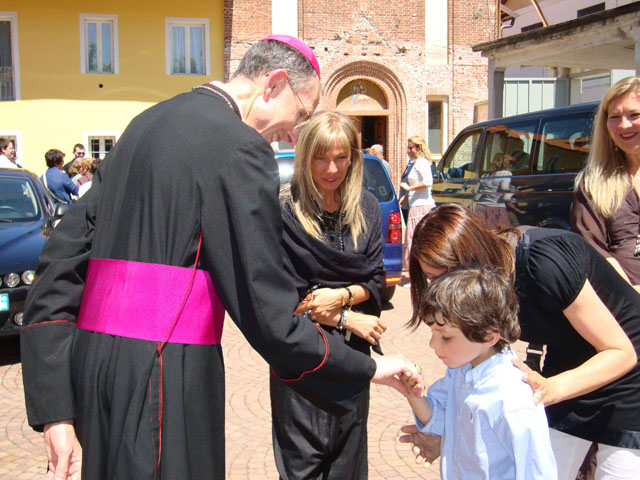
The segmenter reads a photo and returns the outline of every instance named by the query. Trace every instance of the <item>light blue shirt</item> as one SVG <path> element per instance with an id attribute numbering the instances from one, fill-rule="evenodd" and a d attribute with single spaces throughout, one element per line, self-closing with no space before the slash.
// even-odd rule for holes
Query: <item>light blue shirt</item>
<path id="1" fill-rule="evenodd" d="M 444 378 L 437 381 L 428 389 L 427 397 L 433 408 L 433 416 L 427 424 L 423 426 L 416 417 L 417 427 L 424 433 L 441 435 L 441 477 L 445 480 L 557 480 L 556 464 L 549 437 L 548 425 L 543 406 L 534 404 L 532 390 L 522 379 L 522 372 L 512 364 L 513 353 L 509 348 L 502 353 L 497 353 L 473 369 L 470 363 L 455 369 L 448 369 Z"/>

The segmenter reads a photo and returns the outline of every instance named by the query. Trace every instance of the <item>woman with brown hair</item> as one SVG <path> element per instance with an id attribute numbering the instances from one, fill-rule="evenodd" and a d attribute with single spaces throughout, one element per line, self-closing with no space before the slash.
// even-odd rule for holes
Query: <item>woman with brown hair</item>
<path id="1" fill-rule="evenodd" d="M 520 362 L 519 366 L 525 373 L 523 379 L 533 387 L 535 400 L 545 403 L 550 428 L 552 445 L 558 465 L 558 479 L 574 480 L 591 442 L 599 443 L 597 479 L 633 479 L 640 468 L 640 419 L 637 402 L 640 397 L 640 367 L 637 362 L 640 345 L 640 296 L 618 275 L 610 264 L 580 236 L 562 230 L 535 228 L 522 232 L 511 228 L 494 231 L 476 214 L 459 205 L 445 204 L 430 212 L 416 228 L 410 257 L 411 291 L 414 306 L 431 280 L 453 267 L 476 265 L 492 265 L 513 278 L 519 296 L 521 340 L 548 345 L 541 376 Z M 409 324 L 416 326 L 419 321 L 415 312 Z M 414 433 L 413 440 L 419 443 L 423 440 Z"/>

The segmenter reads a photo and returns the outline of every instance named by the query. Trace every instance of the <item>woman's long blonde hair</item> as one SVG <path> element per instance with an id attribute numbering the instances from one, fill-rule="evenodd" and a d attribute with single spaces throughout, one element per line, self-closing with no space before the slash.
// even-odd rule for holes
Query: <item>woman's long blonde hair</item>
<path id="1" fill-rule="evenodd" d="M 592 142 L 586 166 L 576 177 L 575 186 L 576 190 L 582 181 L 585 191 L 591 196 L 596 207 L 604 217 L 610 219 L 614 217 L 624 201 L 632 186 L 631 180 L 627 168 L 627 159 L 625 153 L 616 147 L 607 129 L 608 111 L 611 101 L 620 96 L 632 92 L 640 95 L 640 77 L 627 77 L 617 82 L 607 90 L 600 105 L 593 130 Z"/>
<path id="2" fill-rule="evenodd" d="M 335 145 L 350 151 L 350 162 L 345 179 L 340 186 L 341 202 L 338 218 L 343 218 L 343 225 L 347 225 L 350 230 L 354 244 L 354 249 L 357 249 L 357 239 L 368 230 L 360 207 L 363 178 L 363 158 L 360 139 L 354 121 L 348 117 L 336 112 L 324 111 L 314 115 L 302 128 L 295 151 L 294 170 L 292 185 L 295 189 L 295 198 L 290 198 L 294 206 L 294 211 L 306 232 L 316 239 L 323 240 L 319 222 L 323 212 L 323 198 L 312 177 L 311 163 L 315 157 L 324 155 Z"/>

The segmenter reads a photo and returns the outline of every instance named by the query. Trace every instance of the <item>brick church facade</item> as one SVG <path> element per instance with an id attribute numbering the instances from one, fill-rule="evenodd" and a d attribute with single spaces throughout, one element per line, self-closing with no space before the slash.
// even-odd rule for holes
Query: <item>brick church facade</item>
<path id="1" fill-rule="evenodd" d="M 281 15 L 279 0 L 224 0 L 225 44 L 225 76 L 234 71 L 241 57 L 251 43 L 271 33 L 296 34 L 313 48 L 321 67 L 322 75 L 322 109 L 336 109 L 353 117 L 361 126 L 364 148 L 378 142 L 385 147 L 385 156 L 391 162 L 396 187 L 406 160 L 406 139 L 415 134 L 426 138 L 437 159 L 458 131 L 484 116 L 487 97 L 487 60 L 471 50 L 471 45 L 496 39 L 498 35 L 499 18 L 498 3 L 493 0 L 362 0 L 354 3 L 341 0 L 297 0 L 292 4 L 295 15 L 287 32 L 274 31 L 274 15 Z"/>

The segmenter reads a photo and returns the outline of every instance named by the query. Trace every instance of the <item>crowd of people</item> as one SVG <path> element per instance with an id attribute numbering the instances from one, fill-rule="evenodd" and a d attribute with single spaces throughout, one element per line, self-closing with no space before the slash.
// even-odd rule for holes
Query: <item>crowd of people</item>
<path id="1" fill-rule="evenodd" d="M 74 159 L 64 164 L 65 153 L 57 149 L 49 149 L 44 156 L 47 169 L 40 179 L 56 204 L 72 204 L 85 194 L 91 186 L 93 175 L 101 162 L 101 158 L 85 157 L 85 147 L 79 143 L 73 146 Z M 2 137 L 0 141 L 0 168 L 21 168 L 17 161 L 16 149 L 13 140 Z"/>
<path id="2" fill-rule="evenodd" d="M 92 184 L 93 175 L 97 169 L 100 163 L 100 158 L 85 157 L 85 149 L 83 145 L 78 143 L 73 148 L 74 157 L 71 161 L 64 163 L 65 154 L 61 151 L 57 149 L 50 149 L 45 154 L 45 159 L 47 167 L 47 171 L 40 177 L 42 182 L 48 190 L 55 202 L 59 204 L 71 204 L 76 201 L 88 191 Z"/>
<path id="3" fill-rule="evenodd" d="M 588 451 L 594 452 L 590 468 L 597 479 L 633 479 L 640 469 L 640 295 L 640 199 L 640 78 L 626 79 L 610 87 L 599 109 L 587 168 L 578 176 L 571 221 L 575 233 L 543 228 L 493 228 L 479 215 L 454 203 L 436 206 L 431 195 L 432 176 L 430 153 L 422 136 L 408 138 L 408 163 L 399 183 L 407 227 L 404 254 L 413 309 L 408 328 L 430 327 L 430 346 L 447 367 L 446 376 L 427 387 L 418 366 L 399 355 L 381 357 L 386 325 L 380 317 L 384 275 L 381 212 L 376 198 L 362 187 L 364 159 L 355 122 L 331 110 L 314 114 L 320 96 L 320 69 L 312 50 L 295 37 L 272 35 L 251 46 L 228 83 L 211 82 L 152 107 L 134 119 L 99 170 L 80 144 L 74 146 L 74 159 L 65 165 L 62 151 L 48 150 L 43 183 L 64 203 L 75 203 L 47 242 L 26 305 L 25 325 L 21 336 L 24 385 L 29 425 L 44 433 L 50 478 L 224 478 L 224 369 L 220 340 L 226 311 L 250 343 L 269 363 L 273 448 L 280 479 L 367 479 L 367 428 L 370 380 L 393 387 L 406 396 L 417 422 L 402 429 L 427 464 L 440 456 L 442 479 L 575 479 Z M 277 190 L 277 167 L 269 143 L 283 140 L 296 145 L 292 184 Z M 547 346 L 543 361 L 520 362 L 510 345 L 519 340 Z M 1 153 L 11 162 L 11 149 L 0 140 Z M 496 159 L 496 172 L 508 160 Z M 384 157 L 377 145 L 369 153 Z"/>

